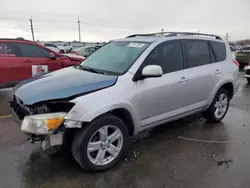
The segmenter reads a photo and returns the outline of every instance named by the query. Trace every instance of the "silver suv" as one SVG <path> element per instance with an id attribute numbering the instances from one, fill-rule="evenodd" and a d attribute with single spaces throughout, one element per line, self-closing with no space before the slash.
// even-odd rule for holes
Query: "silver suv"
<path id="1" fill-rule="evenodd" d="M 48 151 L 63 146 L 69 145 L 76 161 L 85 169 L 91 171 L 101 171 L 112 167 L 124 156 L 130 144 L 130 137 L 135 135 L 144 130 L 173 121 L 195 113 L 202 112 L 207 121 L 214 122 L 220 122 L 226 115 L 230 101 L 239 87 L 238 74 L 238 67 L 233 63 L 231 51 L 229 45 L 218 36 L 198 33 L 179 33 L 173 32 L 171 33 L 133 35 L 123 39 L 112 41 L 88 57 L 78 66 L 71 67 L 26 80 L 15 87 L 13 91 L 14 96 L 11 105 L 14 115 L 21 124 L 21 130 L 27 133 L 33 142 L 41 142 L 44 149 Z"/>

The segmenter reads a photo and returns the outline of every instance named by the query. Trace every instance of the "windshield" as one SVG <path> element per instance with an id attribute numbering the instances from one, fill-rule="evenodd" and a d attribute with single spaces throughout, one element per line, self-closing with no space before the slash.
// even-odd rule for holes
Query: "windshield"
<path id="1" fill-rule="evenodd" d="M 150 44 L 150 43 L 146 42 L 142 42 L 120 41 L 114 41 L 104 46 L 95 52 L 82 62 L 81 66 L 88 67 L 95 69 L 102 70 L 100 71 L 112 72 L 120 75 L 121 74 L 125 73 L 133 64 L 142 53 Z"/>

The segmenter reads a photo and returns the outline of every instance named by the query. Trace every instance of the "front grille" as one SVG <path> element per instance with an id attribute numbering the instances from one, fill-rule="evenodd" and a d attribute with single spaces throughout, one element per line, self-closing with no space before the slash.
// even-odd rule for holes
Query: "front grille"
<path id="1" fill-rule="evenodd" d="M 247 69 L 246 71 L 246 75 L 250 75 L 250 69 Z"/>
<path id="2" fill-rule="evenodd" d="M 10 102 L 10 105 L 18 119 L 21 121 L 23 120 L 25 116 L 30 115 L 30 113 L 27 107 L 25 107 L 22 105 L 22 101 L 17 98 L 18 97 L 13 96 L 13 101 Z"/>

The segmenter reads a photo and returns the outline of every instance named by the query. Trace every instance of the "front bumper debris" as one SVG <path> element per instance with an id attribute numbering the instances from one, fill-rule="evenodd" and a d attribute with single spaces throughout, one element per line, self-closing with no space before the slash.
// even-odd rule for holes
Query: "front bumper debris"
<path id="1" fill-rule="evenodd" d="M 63 132 L 59 132 L 61 133 L 49 135 L 45 136 L 43 141 L 41 142 L 41 146 L 44 151 L 49 154 L 55 153 L 60 150 L 63 143 Z"/>

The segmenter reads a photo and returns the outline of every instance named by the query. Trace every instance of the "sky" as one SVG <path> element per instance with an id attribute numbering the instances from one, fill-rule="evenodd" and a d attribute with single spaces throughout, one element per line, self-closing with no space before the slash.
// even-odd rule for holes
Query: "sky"
<path id="1" fill-rule="evenodd" d="M 79 40 L 77 17 L 79 17 L 81 30 L 81 41 L 92 42 L 102 42 L 124 37 L 136 33 L 141 33 L 160 32 L 162 28 L 166 31 L 183 31 L 198 32 L 216 34 L 225 37 L 227 32 L 229 36 L 229 40 L 235 40 L 250 39 L 250 0 L 170 0 L 89 0 L 33 0 L 0 0 L 0 38 L 9 38 L 22 37 L 26 39 L 32 40 L 30 25 L 30 18 L 32 17 L 34 29 L 35 40 L 45 41 L 58 40 L 70 41 L 75 40 Z"/>

